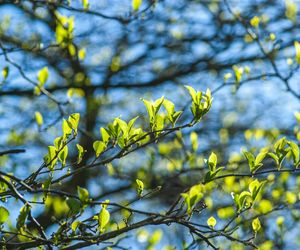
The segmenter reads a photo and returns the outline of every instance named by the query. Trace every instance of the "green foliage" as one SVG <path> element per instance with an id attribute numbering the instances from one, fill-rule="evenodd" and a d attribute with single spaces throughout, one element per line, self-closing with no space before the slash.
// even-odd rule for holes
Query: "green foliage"
<path id="1" fill-rule="evenodd" d="M 250 168 L 250 172 L 253 173 L 254 173 L 260 168 L 263 166 L 262 162 L 268 153 L 267 151 L 264 151 L 260 153 L 255 157 L 251 152 L 243 151 L 243 153 L 248 162 Z"/>
<path id="2" fill-rule="evenodd" d="M 215 218 L 212 216 L 209 218 L 208 217 L 207 224 L 208 226 L 212 228 L 214 228 L 217 222 Z"/>
<path id="3" fill-rule="evenodd" d="M 40 127 L 43 125 L 43 117 L 41 113 L 39 112 L 35 112 L 35 117 L 37 125 Z"/>
<path id="4" fill-rule="evenodd" d="M 201 92 L 196 91 L 195 89 L 190 86 L 186 86 L 188 85 L 184 86 L 187 88 L 192 99 L 192 103 L 191 110 L 194 117 L 195 122 L 197 122 L 210 110 L 212 103 L 212 99 L 211 92 L 208 88 L 204 94 Z"/>
<path id="5" fill-rule="evenodd" d="M 138 11 L 141 5 L 142 5 L 142 1 L 144 0 L 132 0 L 132 7 L 133 11 Z"/>
<path id="6" fill-rule="evenodd" d="M 122 248 L 123 239 L 135 240 L 132 232 L 137 231 L 137 240 L 143 249 L 180 249 L 201 248 L 262 249 L 285 248 L 285 233 L 300 220 L 299 205 L 300 125 L 300 112 L 294 112 L 296 120 L 289 121 L 290 112 L 279 113 L 282 123 L 265 113 L 270 97 L 290 105 L 289 98 L 277 96 L 277 91 L 266 93 L 264 81 L 273 80 L 297 101 L 300 96 L 292 81 L 298 75 L 300 60 L 300 43 L 292 36 L 281 36 L 290 32 L 296 33 L 298 9 L 296 1 L 286 0 L 284 8 L 278 8 L 270 17 L 267 4 L 251 3 L 244 4 L 216 1 L 205 3 L 201 1 L 185 1 L 178 5 L 170 2 L 132 0 L 130 7 L 116 1 L 98 4 L 88 0 L 75 1 L 56 1 L 34 4 L 30 1 L 10 4 L 9 8 L 17 8 L 19 20 L 12 21 L 5 14 L 0 20 L 1 56 L 3 60 L 0 94 L 3 98 L 1 137 L 3 141 L 0 153 L 0 245 L 9 249 L 26 248 L 88 249 L 96 245 L 109 249 Z M 154 96 L 166 89 L 172 93 L 173 101 L 163 96 L 155 100 L 141 99 L 143 104 L 135 101 L 141 90 L 145 91 L 144 97 Z M 186 232 L 186 236 L 174 238 L 173 230 L 161 230 L 165 225 L 175 225 L 179 233 Z M 187 85 L 181 93 L 182 83 L 189 81 L 200 89 L 210 87 L 203 92 Z M 190 19 L 195 10 L 204 12 L 203 18 Z M 213 32 L 207 36 L 198 36 L 205 26 Z M 271 229 L 272 233 L 266 241 L 262 235 Z M 252 105 L 255 101 L 260 108 L 253 113 Z M 91 26 L 93 18 L 97 18 L 97 29 Z M 212 110 L 213 95 L 219 99 Z M 276 33 L 273 28 L 275 18 L 278 23 Z M 19 212 L 15 215 L 11 209 L 14 205 Z M 231 91 L 219 92 L 230 87 Z M 38 157 L 44 153 L 44 161 Z M 297 232 L 289 238 L 297 238 Z"/>
<path id="7" fill-rule="evenodd" d="M 164 125 L 164 121 L 161 115 L 158 114 L 159 111 L 161 107 L 164 102 L 164 97 L 162 97 L 153 102 L 148 101 L 144 99 L 142 99 L 143 102 L 147 110 L 151 131 L 161 130 L 162 129 Z"/>
<path id="8" fill-rule="evenodd" d="M 86 204 L 89 203 L 89 193 L 87 189 L 83 188 L 82 188 L 78 186 L 77 189 L 78 196 L 82 204 Z"/>
<path id="9" fill-rule="evenodd" d="M 0 225 L 6 222 L 7 222 L 7 221 L 9 217 L 9 212 L 5 207 L 1 206 L 0 207 Z"/>
<path id="10" fill-rule="evenodd" d="M 239 194 L 236 194 L 232 193 L 232 196 L 237 208 L 237 211 L 240 212 L 245 209 L 247 209 L 251 207 L 257 198 L 259 193 L 260 193 L 265 182 L 260 182 L 256 179 L 250 183 L 249 186 L 249 193 L 248 191 L 244 191 Z"/>
<path id="11" fill-rule="evenodd" d="M 77 164 L 78 164 L 82 161 L 83 157 L 86 152 L 86 151 L 80 144 L 76 144 L 76 145 L 78 152 Z"/>
<path id="12" fill-rule="evenodd" d="M 257 218 L 253 220 L 252 223 L 252 228 L 255 233 L 257 233 L 261 228 L 261 224 L 259 218 Z"/>
<path id="13" fill-rule="evenodd" d="M 107 206 L 106 204 L 101 206 L 103 207 L 102 208 L 98 216 L 98 228 L 101 233 L 105 231 L 105 229 L 108 224 L 110 220 L 110 214 L 108 210 L 107 209 L 106 210 Z M 108 200 L 106 201 L 104 202 L 106 203 L 110 203 L 109 202 Z"/>
<path id="14" fill-rule="evenodd" d="M 144 184 L 141 180 L 137 179 L 136 180 L 137 190 L 138 196 L 140 196 L 141 198 L 144 188 Z"/>
<path id="15" fill-rule="evenodd" d="M 2 69 L 2 76 L 4 80 L 8 77 L 9 73 L 9 68 L 10 67 L 6 66 Z"/>
<path id="16" fill-rule="evenodd" d="M 84 10 L 88 10 L 89 8 L 89 0 L 82 0 L 82 3 Z"/>
<path id="17" fill-rule="evenodd" d="M 73 198 L 68 198 L 66 201 L 68 207 L 70 211 L 71 212 L 69 212 L 71 216 L 75 215 L 80 212 L 81 208 L 81 204 L 80 203 L 77 199 Z"/>
<path id="18" fill-rule="evenodd" d="M 27 204 L 25 204 L 20 210 L 20 212 L 18 218 L 17 217 L 17 222 L 16 226 L 19 231 L 25 224 L 26 218 L 27 220 L 28 215 L 30 212 L 30 206 Z"/>
<path id="19" fill-rule="evenodd" d="M 186 207 L 187 207 L 187 212 L 190 216 L 192 212 L 197 203 L 203 198 L 205 190 L 205 186 L 201 184 L 199 184 L 191 187 L 189 191 L 185 193 L 183 193 L 180 195 L 184 198 Z"/>
<path id="20" fill-rule="evenodd" d="M 213 152 L 212 152 L 207 161 L 207 164 L 209 168 L 209 172 L 205 175 L 205 182 L 209 182 L 210 181 L 215 177 L 216 177 L 219 172 L 225 168 L 223 167 L 221 167 L 217 168 L 217 155 Z"/>
<path id="21" fill-rule="evenodd" d="M 93 144 L 94 152 L 95 150 L 96 157 L 99 157 L 102 152 L 106 149 L 106 146 L 104 142 L 102 141 L 95 141 Z"/>

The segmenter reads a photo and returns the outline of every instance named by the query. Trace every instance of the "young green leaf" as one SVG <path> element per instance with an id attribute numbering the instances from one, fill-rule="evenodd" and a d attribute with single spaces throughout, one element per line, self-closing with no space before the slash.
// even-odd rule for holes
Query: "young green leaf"
<path id="1" fill-rule="evenodd" d="M 185 84 L 185 88 L 188 90 L 193 102 L 198 104 L 197 101 L 197 93 L 195 89 L 190 86 L 186 85 Z"/>
<path id="2" fill-rule="evenodd" d="M 6 66 L 2 69 L 2 75 L 5 80 L 8 76 L 9 74 L 9 68 L 10 67 Z"/>
<path id="3" fill-rule="evenodd" d="M 19 215 L 17 219 L 17 224 L 16 226 L 18 230 L 22 228 L 25 224 L 25 222 L 30 211 L 30 206 L 26 204 L 20 209 L 20 211 Z"/>
<path id="4" fill-rule="evenodd" d="M 41 113 L 37 111 L 35 113 L 35 119 L 38 126 L 41 127 L 43 123 L 43 117 Z"/>
<path id="5" fill-rule="evenodd" d="M 100 232 L 104 232 L 105 230 L 105 228 L 109 222 L 110 219 L 110 215 L 109 211 L 105 208 L 107 207 L 102 206 L 102 208 L 98 216 L 98 227 Z"/>
<path id="6" fill-rule="evenodd" d="M 195 152 L 197 151 L 198 147 L 198 136 L 196 132 L 191 132 L 190 137 L 191 142 L 192 146 L 192 150 Z"/>
<path id="7" fill-rule="evenodd" d="M 106 149 L 106 146 L 104 142 L 102 141 L 96 141 L 93 143 L 93 147 L 96 154 L 96 157 L 99 157 L 102 152 Z"/>
<path id="8" fill-rule="evenodd" d="M 78 150 L 77 164 L 79 164 L 81 162 L 86 151 L 80 144 L 76 144 L 76 146 Z"/>
<path id="9" fill-rule="evenodd" d="M 78 196 L 80 200 L 83 204 L 85 204 L 89 202 L 89 193 L 87 189 L 79 187 L 78 185 L 77 188 Z"/>
<path id="10" fill-rule="evenodd" d="M 67 204 L 70 210 L 69 212 L 71 217 L 72 216 L 73 216 L 77 214 L 77 212 L 78 214 L 81 208 L 81 205 L 79 201 L 77 199 L 73 198 L 68 198 L 66 201 Z"/>
<path id="11" fill-rule="evenodd" d="M 82 0 L 82 3 L 84 10 L 88 10 L 89 8 L 89 0 Z"/>
<path id="12" fill-rule="evenodd" d="M 70 136 L 68 135 L 71 135 L 72 131 L 72 127 L 71 123 L 64 119 L 63 118 L 62 128 L 63 134 L 63 138 L 66 139 Z"/>
<path id="13" fill-rule="evenodd" d="M 257 218 L 253 220 L 252 223 L 252 228 L 255 233 L 257 233 L 261 228 L 261 224 L 259 218 Z"/>
<path id="14" fill-rule="evenodd" d="M 65 167 L 67 157 L 68 155 L 68 147 L 66 144 L 62 150 L 61 149 L 58 155 L 58 157 L 63 167 L 64 165 Z"/>
<path id="15" fill-rule="evenodd" d="M 102 136 L 102 141 L 103 141 L 106 146 L 109 141 L 110 137 L 110 136 L 106 129 L 102 127 L 100 128 L 100 132 Z"/>
<path id="16" fill-rule="evenodd" d="M 80 221 L 75 221 L 71 224 L 71 228 L 74 233 L 78 227 L 81 223 Z"/>
<path id="17" fill-rule="evenodd" d="M 41 69 L 38 73 L 37 77 L 39 82 L 39 86 L 43 86 L 46 82 L 48 78 L 49 73 L 48 72 L 48 67 L 45 67 Z"/>
<path id="18" fill-rule="evenodd" d="M 299 163 L 299 148 L 297 144 L 291 141 L 288 142 L 288 143 L 290 146 L 292 154 L 294 161 L 294 166 L 298 167 Z"/>
<path id="19" fill-rule="evenodd" d="M 138 11 L 140 7 L 142 4 L 142 0 L 132 0 L 132 7 L 133 11 Z"/>
<path id="20" fill-rule="evenodd" d="M 9 216 L 9 212 L 5 207 L 1 206 L 0 207 L 0 225 L 4 223 L 8 220 Z"/>
<path id="21" fill-rule="evenodd" d="M 217 222 L 215 218 L 212 216 L 209 218 L 208 217 L 207 224 L 208 226 L 212 228 L 214 228 Z"/>
<path id="22" fill-rule="evenodd" d="M 144 184 L 141 180 L 137 179 L 136 180 L 137 188 L 137 192 L 139 196 L 141 196 L 143 192 L 144 188 Z"/>
<path id="23" fill-rule="evenodd" d="M 49 169 L 52 170 L 53 170 L 54 167 L 57 161 L 57 151 L 56 147 L 52 146 L 48 146 L 48 154 L 44 157 L 45 161 L 48 166 Z"/>
<path id="24" fill-rule="evenodd" d="M 217 155 L 213 152 L 212 152 L 209 157 L 208 161 L 208 165 L 210 170 L 210 172 L 214 172 L 216 168 L 217 164 Z"/>
<path id="25" fill-rule="evenodd" d="M 74 131 L 76 135 L 77 133 L 77 131 L 80 118 L 80 114 L 78 113 L 73 113 L 75 114 L 71 114 L 68 119 L 69 125 L 72 125 L 70 126 Z"/>
<path id="26" fill-rule="evenodd" d="M 296 61 L 299 65 L 300 63 L 300 44 L 297 40 L 296 42 L 295 40 L 294 45 L 296 53 L 296 57 L 295 55 Z"/>

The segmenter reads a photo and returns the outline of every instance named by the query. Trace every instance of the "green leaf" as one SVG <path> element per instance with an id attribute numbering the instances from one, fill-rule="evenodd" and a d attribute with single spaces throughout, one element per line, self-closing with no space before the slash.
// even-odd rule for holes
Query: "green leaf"
<path id="1" fill-rule="evenodd" d="M 151 236 L 148 241 L 150 246 L 154 246 L 156 244 L 161 240 L 162 236 L 163 235 L 162 230 L 158 229 L 156 230 L 155 230 Z"/>
<path id="2" fill-rule="evenodd" d="M 100 128 L 100 132 L 102 136 L 102 140 L 106 146 L 108 144 L 110 137 L 110 136 L 106 129 L 102 127 Z"/>
<path id="3" fill-rule="evenodd" d="M 180 117 L 182 115 L 183 111 L 178 111 L 173 114 L 173 118 L 171 119 L 173 119 L 172 123 L 173 127 L 174 127 L 177 121 Z"/>
<path id="4" fill-rule="evenodd" d="M 106 146 L 104 142 L 102 141 L 96 141 L 93 143 L 93 147 L 96 154 L 96 157 L 99 157 L 102 152 L 106 149 Z"/>
<path id="5" fill-rule="evenodd" d="M 235 78 L 236 84 L 239 84 L 241 80 L 242 76 L 244 72 L 244 71 L 242 67 L 239 67 L 235 65 L 232 67 L 235 74 Z"/>
<path id="6" fill-rule="evenodd" d="M 137 192 L 139 196 L 141 196 L 143 192 L 144 188 L 144 184 L 141 180 L 137 179 L 136 180 L 137 188 Z"/>
<path id="7" fill-rule="evenodd" d="M 83 204 L 85 204 L 89 202 L 89 193 L 87 189 L 79 187 L 78 185 L 77 188 L 78 196 L 80 200 Z"/>
<path id="8" fill-rule="evenodd" d="M 300 63 L 300 44 L 297 40 L 296 42 L 295 40 L 294 45 L 296 53 L 296 57 L 295 55 L 296 61 L 299 65 Z"/>
<path id="9" fill-rule="evenodd" d="M 71 224 L 71 228 L 74 233 L 78 227 L 81 223 L 80 221 L 75 221 Z"/>
<path id="10" fill-rule="evenodd" d="M 133 11 L 138 11 L 140 7 L 142 4 L 142 0 L 132 0 L 132 7 Z"/>
<path id="11" fill-rule="evenodd" d="M 57 151 L 61 149 L 61 148 L 64 144 L 63 141 L 63 137 L 61 136 L 62 137 L 58 137 L 54 139 L 54 145 Z"/>
<path id="12" fill-rule="evenodd" d="M 209 218 L 208 217 L 207 224 L 208 226 L 212 228 L 214 228 L 217 222 L 215 218 L 212 216 Z"/>
<path id="13" fill-rule="evenodd" d="M 62 128 L 63 134 L 63 138 L 65 139 L 69 137 L 70 134 L 71 136 L 72 130 L 72 125 L 67 120 L 63 119 Z"/>
<path id="14" fill-rule="evenodd" d="M 9 68 L 10 67 L 6 66 L 2 69 L 2 75 L 5 80 L 8 76 L 9 74 Z"/>
<path id="15" fill-rule="evenodd" d="M 172 117 L 173 113 L 174 115 L 175 109 L 175 105 L 170 101 L 166 99 L 165 98 L 163 104 L 167 112 L 168 116 Z"/>
<path id="16" fill-rule="evenodd" d="M 197 104 L 197 93 L 195 89 L 190 86 L 186 85 L 185 84 L 185 88 L 188 90 L 193 102 Z"/>
<path id="17" fill-rule="evenodd" d="M 5 207 L 1 206 L 0 207 L 0 225 L 6 222 L 7 222 L 7 221 L 9 217 L 9 212 Z"/>
<path id="18" fill-rule="evenodd" d="M 68 155 L 68 147 L 66 144 L 62 150 L 61 149 L 58 155 L 58 157 L 63 167 L 64 165 L 65 167 L 67 157 Z"/>
<path id="19" fill-rule="evenodd" d="M 154 114 L 157 115 L 161 107 L 164 102 L 164 96 L 162 96 L 162 97 L 156 100 L 153 105 L 154 107 Z"/>
<path id="20" fill-rule="evenodd" d="M 208 161 L 208 165 L 210 170 L 210 172 L 214 172 L 216 168 L 217 162 L 217 155 L 213 152 L 212 152 L 209 157 Z"/>
<path id="21" fill-rule="evenodd" d="M 123 137 L 126 138 L 127 138 L 128 134 L 128 126 L 126 122 L 119 118 L 116 118 L 115 120 L 119 126 L 123 134 Z"/>
<path id="22" fill-rule="evenodd" d="M 250 172 L 252 172 L 254 170 L 255 164 L 255 158 L 253 154 L 249 152 L 245 151 L 243 151 L 243 153 L 248 162 L 248 164 L 250 168 Z"/>
<path id="23" fill-rule="evenodd" d="M 252 223 L 252 228 L 255 233 L 257 233 L 261 228 L 261 224 L 259 218 L 257 218 L 253 220 Z"/>
<path id="24" fill-rule="evenodd" d="M 252 199 L 251 193 L 247 191 L 243 191 L 239 196 L 238 201 L 239 207 L 239 211 L 252 205 L 253 200 Z"/>
<path id="25" fill-rule="evenodd" d="M 56 147 L 52 146 L 48 146 L 48 153 L 45 157 L 45 161 L 48 166 L 49 169 L 52 170 L 53 170 L 54 167 L 57 161 L 57 152 Z"/>
<path id="26" fill-rule="evenodd" d="M 48 78 L 49 73 L 48 72 L 48 67 L 46 67 L 42 68 L 38 73 L 37 76 L 38 82 L 39 80 L 39 85 L 40 87 L 44 85 L 46 82 Z"/>
<path id="27" fill-rule="evenodd" d="M 80 114 L 78 113 L 73 113 L 75 114 L 71 114 L 68 119 L 69 125 L 72 125 L 70 126 L 74 131 L 76 135 L 77 133 L 77 131 L 80 118 Z"/>
<path id="28" fill-rule="evenodd" d="M 16 226 L 18 230 L 22 228 L 25 224 L 25 222 L 30 211 L 30 206 L 26 204 L 20 209 L 20 213 L 17 219 L 17 224 Z"/>
<path id="29" fill-rule="evenodd" d="M 192 144 L 192 148 L 194 152 L 197 151 L 198 147 L 198 136 L 196 132 L 191 132 L 190 136 L 191 144 Z"/>
<path id="30" fill-rule="evenodd" d="M 264 151 L 266 152 L 262 152 L 257 155 L 255 159 L 255 163 L 254 161 L 255 166 L 260 166 L 261 163 L 264 159 L 268 153 L 269 152 Z"/>
<path id="31" fill-rule="evenodd" d="M 288 144 L 290 145 L 291 150 L 294 160 L 294 165 L 297 167 L 299 163 L 299 148 L 297 144 L 291 141 L 290 140 Z"/>
<path id="32" fill-rule="evenodd" d="M 277 155 L 273 153 L 268 153 L 268 155 L 272 158 L 273 158 L 277 165 L 279 165 L 279 159 Z"/>
<path id="33" fill-rule="evenodd" d="M 43 117 L 41 113 L 37 111 L 35 113 L 35 119 L 38 126 L 41 127 L 43 123 Z"/>
<path id="34" fill-rule="evenodd" d="M 185 203 L 187 207 L 187 212 L 190 216 L 195 205 L 201 200 L 204 195 L 205 187 L 203 184 L 199 184 L 191 187 L 189 191 L 185 193 L 182 193 L 181 196 L 185 199 Z"/>
<path id="35" fill-rule="evenodd" d="M 152 103 L 144 99 L 142 99 L 143 102 L 147 110 L 150 123 L 151 125 L 154 121 L 154 107 Z"/>
<path id="36" fill-rule="evenodd" d="M 276 154 L 281 153 L 281 152 L 284 148 L 287 142 L 285 137 L 284 137 L 280 139 L 274 144 L 274 149 L 276 153 Z"/>
<path id="37" fill-rule="evenodd" d="M 84 10 L 88 10 L 89 8 L 89 0 L 82 0 L 82 3 Z"/>
<path id="38" fill-rule="evenodd" d="M 77 199 L 73 198 L 68 198 L 66 201 L 67 204 L 70 210 L 70 216 L 73 216 L 77 214 L 77 212 L 78 214 L 81 208 L 81 205 L 79 201 Z"/>
<path id="39" fill-rule="evenodd" d="M 80 144 L 76 144 L 77 150 L 78 148 L 78 153 L 77 164 L 79 164 L 81 162 L 86 151 Z"/>
<path id="40" fill-rule="evenodd" d="M 261 190 L 265 182 L 265 181 L 260 182 L 256 179 L 250 183 L 249 186 L 249 190 L 251 194 L 251 196 L 253 200 L 253 203 L 257 197 L 258 194 Z"/>
<path id="41" fill-rule="evenodd" d="M 102 208 L 99 214 L 98 219 L 98 227 L 100 232 L 104 232 L 105 230 L 105 228 L 109 222 L 110 218 L 110 214 L 106 208 L 107 207 L 102 207 Z"/>

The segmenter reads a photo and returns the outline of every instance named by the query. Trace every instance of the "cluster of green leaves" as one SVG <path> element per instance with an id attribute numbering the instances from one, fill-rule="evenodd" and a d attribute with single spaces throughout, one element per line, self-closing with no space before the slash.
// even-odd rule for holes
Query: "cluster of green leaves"
<path id="1" fill-rule="evenodd" d="M 274 144 L 274 152 L 272 152 L 268 153 L 269 156 L 273 158 L 276 164 L 278 169 L 281 169 L 283 162 L 286 158 L 292 158 L 294 162 L 294 167 L 297 169 L 300 163 L 299 153 L 300 153 L 298 145 L 295 142 L 288 140 L 284 137 L 280 139 Z"/>
<path id="2" fill-rule="evenodd" d="M 262 160 L 263 161 L 264 160 L 266 156 L 270 156 L 275 162 L 277 166 L 278 170 L 280 170 L 282 166 L 283 162 L 286 158 L 288 159 L 292 158 L 294 164 L 293 164 L 295 168 L 299 168 L 298 167 L 300 163 L 300 153 L 298 145 L 294 142 L 283 137 L 276 142 L 275 143 L 273 147 L 273 152 L 269 152 L 267 148 L 262 149 L 260 153 L 255 157 L 252 153 L 247 151 L 243 151 L 243 153 L 248 162 L 248 164 L 250 168 L 250 173 L 254 173 L 263 166 Z"/>
<path id="3" fill-rule="evenodd" d="M 188 192 L 184 193 L 181 194 L 181 195 L 184 199 L 187 210 L 187 212 L 190 216 L 197 203 L 203 198 L 205 191 L 205 187 L 203 184 L 199 184 L 191 187 Z"/>
<path id="4" fill-rule="evenodd" d="M 34 89 L 34 94 L 36 95 L 40 95 L 41 91 L 41 87 L 42 89 L 43 87 L 47 81 L 49 76 L 49 74 L 48 67 L 44 67 L 38 72 L 37 77 L 38 82 L 37 85 Z"/>
<path id="5" fill-rule="evenodd" d="M 266 156 L 268 152 L 266 151 L 261 152 L 255 157 L 251 152 L 243 151 L 243 153 L 248 162 L 250 168 L 250 172 L 253 173 L 255 173 L 259 168 L 263 166 L 262 162 Z"/>
<path id="6" fill-rule="evenodd" d="M 234 201 L 237 208 L 237 211 L 240 212 L 245 209 L 247 209 L 253 206 L 254 203 L 257 198 L 259 193 L 262 189 L 263 185 L 264 185 L 265 181 L 260 182 L 256 179 L 250 183 L 249 186 L 249 191 L 243 191 L 239 194 L 232 193 L 232 196 Z"/>
<path id="7" fill-rule="evenodd" d="M 192 102 L 191 111 L 194 117 L 195 122 L 197 122 L 210 110 L 212 103 L 212 99 L 211 92 L 208 88 L 205 93 L 205 94 L 196 90 L 190 86 L 184 86 L 187 88 L 192 99 Z"/>
<path id="8" fill-rule="evenodd" d="M 74 18 L 73 16 L 69 17 L 63 15 L 57 12 L 55 13 L 57 22 L 56 23 L 56 28 L 55 32 L 56 38 L 57 43 L 64 48 L 68 46 L 69 50 L 72 50 L 72 42 L 74 35 L 73 36 L 74 26 Z"/>
<path id="9" fill-rule="evenodd" d="M 131 145 L 135 144 L 140 145 L 148 142 L 151 138 L 151 136 L 158 136 L 167 125 L 167 120 L 174 129 L 176 123 L 181 115 L 183 111 L 175 111 L 175 106 L 172 102 L 162 97 L 153 102 L 143 99 L 142 100 L 146 108 L 148 113 L 148 117 L 150 128 L 149 133 L 141 128 L 137 128 L 134 126 L 136 121 L 139 117 L 135 117 L 128 122 L 128 123 L 120 118 L 115 118 L 113 122 L 108 124 L 106 128 L 101 127 L 100 132 L 103 140 L 98 140 L 94 142 L 93 147 L 97 157 L 99 157 L 107 148 L 109 142 L 113 145 L 117 145 L 121 148 Z M 160 109 L 164 105 L 167 114 L 159 113 Z"/>
<path id="10" fill-rule="evenodd" d="M 221 167 L 217 168 L 217 155 L 213 152 L 212 152 L 207 161 L 207 164 L 209 168 L 209 172 L 205 175 L 205 182 L 208 182 L 214 178 L 220 171 L 224 169 L 224 167 Z"/>
<path id="11" fill-rule="evenodd" d="M 66 161 L 68 154 L 68 147 L 67 143 L 70 136 L 73 132 L 74 139 L 76 137 L 77 133 L 80 116 L 80 114 L 78 113 L 74 113 L 69 116 L 68 120 L 64 119 L 63 118 L 62 127 L 62 131 L 63 135 L 54 139 L 54 145 L 52 146 L 48 146 L 48 153 L 44 158 L 46 164 L 50 170 L 53 170 L 58 160 L 61 162 L 62 166 L 66 166 Z M 79 149 L 79 154 L 81 158 L 83 153 L 82 148 L 77 146 Z"/>

